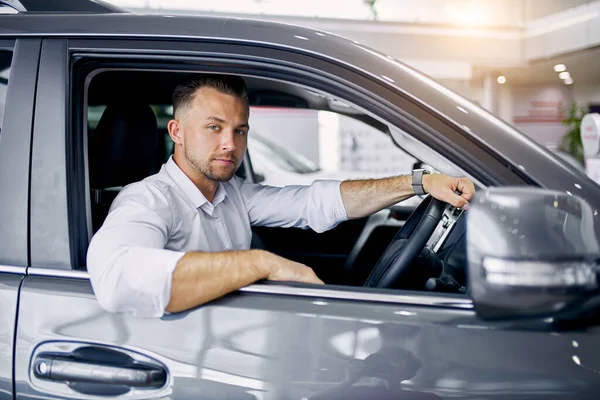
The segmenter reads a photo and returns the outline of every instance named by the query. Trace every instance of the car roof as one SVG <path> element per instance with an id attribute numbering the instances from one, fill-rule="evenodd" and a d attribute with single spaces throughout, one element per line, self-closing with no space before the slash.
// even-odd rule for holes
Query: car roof
<path id="1" fill-rule="evenodd" d="M 0 15 L 0 36 L 67 36 L 72 37 L 159 38 L 233 40 L 251 43 L 269 43 L 281 46 L 321 52 L 324 46 L 333 44 L 344 47 L 351 47 L 353 42 L 349 40 L 333 34 L 295 25 L 256 19 L 216 16 L 192 16 L 124 13 L 87 13 L 53 12 L 51 13 L 25 13 Z"/>

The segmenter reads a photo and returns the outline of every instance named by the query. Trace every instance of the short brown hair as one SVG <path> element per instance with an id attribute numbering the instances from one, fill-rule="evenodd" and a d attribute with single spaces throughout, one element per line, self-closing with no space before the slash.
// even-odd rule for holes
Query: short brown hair
<path id="1" fill-rule="evenodd" d="M 178 83 L 174 90 L 172 97 L 173 111 L 173 115 L 177 115 L 178 110 L 189 106 L 192 101 L 197 90 L 204 87 L 209 87 L 217 90 L 222 93 L 242 98 L 248 104 L 245 81 L 241 77 L 232 75 L 210 74 L 193 74 L 185 77 Z"/>

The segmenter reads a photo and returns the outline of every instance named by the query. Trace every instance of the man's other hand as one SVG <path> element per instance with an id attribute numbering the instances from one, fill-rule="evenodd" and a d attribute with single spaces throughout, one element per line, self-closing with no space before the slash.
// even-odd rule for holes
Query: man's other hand
<path id="1" fill-rule="evenodd" d="M 423 177 L 423 187 L 424 191 L 430 194 L 437 199 L 448 203 L 455 207 L 460 208 L 467 211 L 469 207 L 469 202 L 475 193 L 475 188 L 473 183 L 470 179 L 463 177 L 459 178 L 441 174 L 425 174 Z M 455 193 L 459 191 L 459 195 Z"/>

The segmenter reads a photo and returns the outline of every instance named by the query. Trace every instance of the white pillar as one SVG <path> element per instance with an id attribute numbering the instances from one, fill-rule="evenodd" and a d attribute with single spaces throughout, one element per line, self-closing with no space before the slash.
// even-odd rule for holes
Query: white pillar
<path id="1" fill-rule="evenodd" d="M 510 87 L 506 84 L 500 86 L 500 90 L 497 114 L 500 118 L 507 122 L 507 123 L 512 124 L 514 111 L 512 101 L 512 92 Z"/>
<path id="2" fill-rule="evenodd" d="M 339 127 L 340 123 L 340 115 L 332 112 L 318 111 L 319 137 L 319 167 L 323 170 L 329 172 L 334 172 L 338 171 L 341 163 L 340 150 L 340 131 Z"/>
<path id="3" fill-rule="evenodd" d="M 487 72 L 483 78 L 483 83 L 482 104 L 481 102 L 482 107 L 493 113 L 495 112 L 494 107 L 494 91 L 495 81 L 491 73 Z"/>

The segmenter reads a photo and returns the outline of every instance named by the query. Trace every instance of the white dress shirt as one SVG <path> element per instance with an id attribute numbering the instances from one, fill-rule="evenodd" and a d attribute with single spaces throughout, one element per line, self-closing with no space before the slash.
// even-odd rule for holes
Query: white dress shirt
<path id="1" fill-rule="evenodd" d="M 200 191 L 171 158 L 164 164 L 159 172 L 141 181 L 124 187 L 114 201 L 105 222 L 92 239 L 87 254 L 87 267 L 95 294 L 102 308 L 114 312 L 128 312 L 138 316 L 161 317 L 170 299 L 172 274 L 180 258 L 188 251 L 213 252 L 250 249 L 251 225 L 277 227 L 311 228 L 319 233 L 332 228 L 347 218 L 339 187 L 341 181 L 316 181 L 310 186 L 271 187 L 247 182 L 236 176 L 227 182 L 219 183 L 212 203 L 207 200 Z"/>

